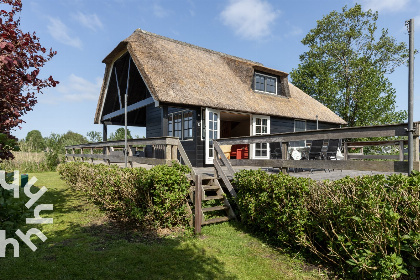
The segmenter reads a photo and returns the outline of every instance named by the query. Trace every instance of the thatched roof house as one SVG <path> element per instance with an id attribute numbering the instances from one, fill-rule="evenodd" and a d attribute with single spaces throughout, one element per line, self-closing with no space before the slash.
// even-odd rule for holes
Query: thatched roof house
<path id="1" fill-rule="evenodd" d="M 221 127 L 214 131 L 218 137 L 238 136 L 262 133 L 270 133 L 296 130 L 296 119 L 298 123 L 298 129 L 312 129 L 317 118 L 321 126 L 326 127 L 338 126 L 346 122 L 326 107 L 290 83 L 285 72 L 265 67 L 262 64 L 181 42 L 138 29 L 130 36 L 119 44 L 103 61 L 106 65 L 105 76 L 99 99 L 94 122 L 106 124 L 123 124 L 122 110 L 124 102 L 123 94 L 128 92 L 129 124 L 146 127 L 147 137 L 171 135 L 178 136 L 183 140 L 189 140 L 191 147 L 196 153 L 195 158 L 196 164 L 200 165 L 200 154 L 209 156 L 204 144 L 209 134 L 209 120 L 214 114 Z M 259 124 L 254 124 L 256 119 L 265 120 L 266 128 L 254 129 Z M 268 151 L 258 154 L 267 156 Z"/>

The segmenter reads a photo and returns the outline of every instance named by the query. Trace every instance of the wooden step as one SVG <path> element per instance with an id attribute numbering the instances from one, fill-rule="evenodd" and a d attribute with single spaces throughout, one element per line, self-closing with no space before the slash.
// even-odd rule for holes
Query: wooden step
<path id="1" fill-rule="evenodd" d="M 222 206 L 216 206 L 212 207 L 202 208 L 202 211 L 205 212 L 209 212 L 221 210 L 225 210 L 229 209 L 229 207 L 224 205 L 220 205 Z"/>
<path id="2" fill-rule="evenodd" d="M 207 220 L 202 222 L 202 225 L 206 225 L 216 223 L 228 221 L 230 220 L 229 217 L 225 216 L 221 217 L 219 217 Z"/>
<path id="3" fill-rule="evenodd" d="M 206 196 L 202 199 L 206 201 L 211 200 L 219 200 L 224 198 L 225 197 L 221 195 L 218 195 L 214 196 Z"/>
<path id="4" fill-rule="evenodd" d="M 219 190 L 220 187 L 219 186 L 209 185 L 204 185 L 202 186 L 205 192 L 206 191 L 211 191 L 211 190 L 215 191 Z"/>

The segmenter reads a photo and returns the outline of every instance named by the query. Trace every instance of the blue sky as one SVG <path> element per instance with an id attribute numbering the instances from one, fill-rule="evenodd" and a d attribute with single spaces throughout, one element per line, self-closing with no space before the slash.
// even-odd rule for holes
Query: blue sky
<path id="1" fill-rule="evenodd" d="M 23 10 L 21 14 L 21 28 L 25 31 L 35 31 L 44 47 L 51 48 L 59 53 L 41 70 L 41 75 L 45 77 L 51 75 L 61 83 L 55 88 L 44 90 L 44 94 L 38 96 L 38 104 L 24 118 L 22 129 L 17 129 L 12 133 L 19 138 L 24 138 L 28 132 L 35 129 L 40 130 L 43 136 L 47 136 L 52 132 L 63 134 L 69 130 L 85 135 L 90 130 L 102 131 L 102 126 L 93 124 L 94 116 L 105 67 L 101 60 L 120 42 L 138 28 L 210 49 L 260 62 L 269 67 L 288 72 L 299 65 L 299 55 L 307 50 L 301 43 L 302 38 L 316 25 L 316 21 L 333 10 L 341 11 L 344 5 L 353 6 L 357 1 L 318 0 L 277 1 L 271 0 L 155 0 L 23 0 Z M 404 24 L 405 20 L 415 18 L 417 34 L 420 33 L 420 0 L 363 0 L 358 2 L 366 9 L 370 8 L 379 11 L 378 27 L 389 29 L 389 34 L 399 41 L 408 42 L 408 34 Z M 397 91 L 397 109 L 407 109 L 408 67 L 402 66 L 388 77 Z M 420 84 L 415 86 L 415 107 L 420 108 Z M 132 135 L 144 135 L 144 130 L 140 128 L 130 128 Z M 415 81 L 419 80 L 419 60 L 415 65 Z M 420 110 L 415 110 L 414 121 L 420 121 Z M 415 48 L 420 50 L 420 34 L 415 42 Z M 109 133 L 114 131 L 118 127 L 109 127 Z"/>

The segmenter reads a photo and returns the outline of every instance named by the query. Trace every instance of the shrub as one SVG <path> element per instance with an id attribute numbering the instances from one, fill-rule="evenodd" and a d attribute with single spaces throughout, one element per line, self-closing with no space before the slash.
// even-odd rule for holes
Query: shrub
<path id="1" fill-rule="evenodd" d="M 238 189 L 238 202 L 243 222 L 254 229 L 263 231 L 267 236 L 291 247 L 305 248 L 324 261 L 336 267 L 340 267 L 347 277 L 369 279 L 396 279 L 405 274 L 414 275 L 416 268 L 420 266 L 420 176 L 393 175 L 389 176 L 379 175 L 351 178 L 347 177 L 336 181 L 317 182 L 309 179 L 294 178 L 283 174 L 269 175 L 261 171 L 241 171 L 235 175 L 234 184 Z"/>
<path id="2" fill-rule="evenodd" d="M 78 162 L 70 162 L 58 165 L 58 172 L 67 183 L 71 186 L 87 195 L 91 200 L 120 219 L 124 219 L 134 221 L 144 226 L 157 228 L 160 227 L 187 226 L 189 221 L 188 213 L 186 207 L 186 198 L 190 185 L 184 173 L 189 170 L 179 164 L 175 164 L 171 167 L 167 166 L 156 166 L 148 171 L 143 168 L 120 168 L 114 165 L 109 166 L 102 164 L 96 165 Z"/>
<path id="3" fill-rule="evenodd" d="M 25 224 L 26 217 L 29 217 L 29 212 L 25 206 L 26 201 L 25 199 L 26 197 L 24 193 L 22 188 L 20 188 L 19 198 L 14 198 L 14 190 L 7 190 L 0 186 L 0 229 L 6 231 L 6 237 L 12 237 L 17 229 L 22 225 Z M 6 181 L 9 184 L 13 182 L 13 177 L 9 178 L 5 177 Z"/>

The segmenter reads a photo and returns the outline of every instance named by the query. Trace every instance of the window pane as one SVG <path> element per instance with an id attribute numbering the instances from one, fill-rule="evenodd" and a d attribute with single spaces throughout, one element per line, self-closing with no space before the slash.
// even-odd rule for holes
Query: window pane
<path id="1" fill-rule="evenodd" d="M 267 126 L 267 119 L 262 119 L 262 124 L 265 126 Z"/>
<path id="2" fill-rule="evenodd" d="M 256 123 L 257 125 L 261 125 L 261 119 L 260 118 L 256 118 Z"/>
<path id="3" fill-rule="evenodd" d="M 255 153 L 256 156 L 261 156 L 261 151 L 260 150 L 256 150 Z"/>
<path id="4" fill-rule="evenodd" d="M 257 134 L 261 133 L 261 127 L 259 126 L 256 127 L 256 132 Z"/>
<path id="5" fill-rule="evenodd" d="M 262 150 L 261 153 L 262 156 L 267 156 L 267 150 Z"/>
<path id="6" fill-rule="evenodd" d="M 276 79 L 267 77 L 266 80 L 266 91 L 271 93 L 275 93 L 275 80 Z"/>
<path id="7" fill-rule="evenodd" d="M 267 134 L 267 127 L 265 126 L 263 127 L 262 128 L 262 132 L 263 134 Z"/>

